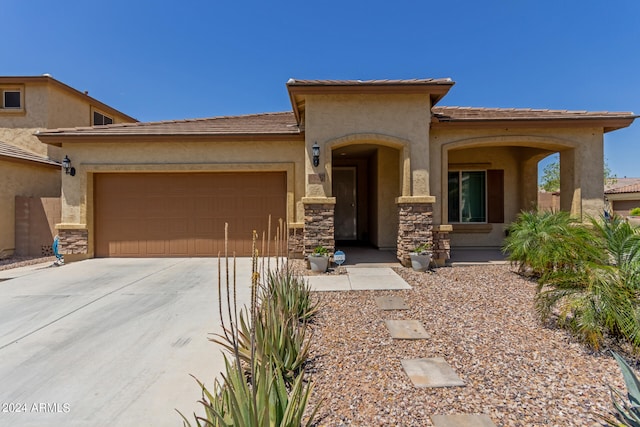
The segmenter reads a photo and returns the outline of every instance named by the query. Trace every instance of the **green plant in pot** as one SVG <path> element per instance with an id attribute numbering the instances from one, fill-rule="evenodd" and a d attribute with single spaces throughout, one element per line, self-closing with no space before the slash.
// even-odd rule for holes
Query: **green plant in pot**
<path id="1" fill-rule="evenodd" d="M 312 271 L 317 272 L 326 272 L 328 268 L 329 260 L 329 253 L 328 249 L 322 246 L 317 246 L 314 250 L 309 256 L 309 260 L 310 266 Z"/>
<path id="2" fill-rule="evenodd" d="M 425 243 L 420 244 L 410 251 L 409 255 L 411 260 L 411 265 L 414 270 L 422 272 L 427 271 L 431 262 L 432 252 L 432 244 L 429 242 Z"/>

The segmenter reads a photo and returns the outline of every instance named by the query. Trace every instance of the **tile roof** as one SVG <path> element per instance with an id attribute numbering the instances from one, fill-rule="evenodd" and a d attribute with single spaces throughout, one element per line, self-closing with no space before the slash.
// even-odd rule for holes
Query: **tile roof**
<path id="1" fill-rule="evenodd" d="M 606 186 L 605 190 L 605 194 L 611 194 L 634 193 L 640 193 L 640 178 L 617 178 L 615 182 Z"/>
<path id="2" fill-rule="evenodd" d="M 38 136 L 70 135 L 81 136 L 147 135 L 155 136 L 164 135 L 244 135 L 251 134 L 294 135 L 301 134 L 292 111 L 291 112 L 269 113 L 234 116 L 227 116 L 197 119 L 173 120 L 169 121 L 125 123 L 102 126 L 62 129 L 47 130 L 40 132 Z"/>
<path id="3" fill-rule="evenodd" d="M 598 111 L 598 112 L 579 110 L 552 110 L 548 109 L 514 108 L 493 108 L 477 107 L 437 106 L 432 108 L 432 112 L 437 120 L 443 122 L 447 121 L 496 120 L 537 120 L 560 119 L 572 119 L 593 118 L 597 119 L 606 118 L 631 118 L 635 117 L 633 112 L 618 112 Z"/>
<path id="4" fill-rule="evenodd" d="M 60 163 L 57 162 L 46 157 L 35 154 L 22 149 L 7 143 L 0 141 L 0 159 L 5 158 L 11 160 L 23 161 L 40 163 L 53 166 L 60 166 Z"/>
<path id="5" fill-rule="evenodd" d="M 374 86 L 397 85 L 424 85 L 443 84 L 452 85 L 454 82 L 449 78 L 407 79 L 401 79 L 397 80 L 391 79 L 365 80 L 308 80 L 291 78 L 287 83 L 288 86 Z"/>

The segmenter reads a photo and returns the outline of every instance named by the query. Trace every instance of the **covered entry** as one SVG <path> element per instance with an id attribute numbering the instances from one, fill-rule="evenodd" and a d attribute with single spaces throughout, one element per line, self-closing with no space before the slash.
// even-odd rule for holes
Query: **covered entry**
<path id="1" fill-rule="evenodd" d="M 98 174 L 94 175 L 95 245 L 95 256 L 100 257 L 190 257 L 217 256 L 219 252 L 224 250 L 224 223 L 229 223 L 229 250 L 240 256 L 250 256 L 252 230 L 267 230 L 269 213 L 276 223 L 279 218 L 286 218 L 286 172 L 236 172 L 230 173 L 124 173 Z"/>
<path id="2" fill-rule="evenodd" d="M 363 244 L 386 249 L 395 247 L 397 232 L 397 216 L 395 199 L 399 194 L 399 149 L 363 141 L 355 144 L 338 146 L 332 150 L 332 195 L 336 198 L 335 211 L 335 239 L 339 244 L 346 245 Z"/>

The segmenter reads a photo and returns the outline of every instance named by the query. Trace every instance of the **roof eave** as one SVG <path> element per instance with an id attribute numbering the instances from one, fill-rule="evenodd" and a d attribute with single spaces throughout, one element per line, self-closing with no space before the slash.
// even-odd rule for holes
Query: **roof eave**
<path id="1" fill-rule="evenodd" d="M 101 101 L 62 82 L 48 75 L 44 75 L 40 76 L 0 76 L 0 84 L 15 84 L 38 83 L 52 84 L 84 100 L 88 100 L 90 103 L 106 113 L 114 114 L 118 115 L 131 122 L 138 122 L 138 120 L 128 115 L 117 109 L 106 104 Z"/>
<path id="2" fill-rule="evenodd" d="M 196 142 L 209 141 L 281 141 L 297 141 L 304 140 L 304 135 L 301 133 L 271 133 L 267 134 L 251 133 L 207 134 L 174 133 L 168 134 L 94 134 L 72 133 L 41 133 L 36 136 L 42 142 L 54 146 L 61 147 L 63 143 L 86 143 L 93 142 L 120 143 L 151 142 L 165 142 L 186 141 Z"/>
<path id="3" fill-rule="evenodd" d="M 534 124 L 543 123 L 551 124 L 555 127 L 601 127 L 605 133 L 625 128 L 631 125 L 637 116 L 632 116 L 628 117 L 581 117 L 569 118 L 565 117 L 555 118 L 520 118 L 506 119 L 502 118 L 498 119 L 481 118 L 475 119 L 444 119 L 435 117 L 430 126 L 436 129 L 455 128 L 519 127 L 530 127 Z"/>
<path id="4" fill-rule="evenodd" d="M 436 105 L 448 92 L 456 82 L 449 80 L 435 80 L 428 82 L 409 83 L 395 82 L 373 83 L 360 82 L 346 83 L 305 83 L 287 82 L 287 88 L 295 117 L 298 125 L 300 125 L 304 108 L 304 96 L 309 95 L 320 95 L 343 94 L 355 95 L 366 94 L 398 94 L 402 95 L 419 94 L 429 94 L 432 106 Z"/>
<path id="5" fill-rule="evenodd" d="M 61 168 L 61 165 L 55 162 L 40 161 L 33 159 L 29 159 L 0 154 L 0 160 L 7 161 L 15 163 L 26 164 L 33 166 L 38 166 L 52 168 L 57 169 Z"/>

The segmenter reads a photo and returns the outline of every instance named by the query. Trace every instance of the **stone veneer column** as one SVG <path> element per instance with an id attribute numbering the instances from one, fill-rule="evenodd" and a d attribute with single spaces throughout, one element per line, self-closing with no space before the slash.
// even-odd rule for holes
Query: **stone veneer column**
<path id="1" fill-rule="evenodd" d="M 450 259 L 450 239 L 449 234 L 452 230 L 452 225 L 440 225 L 433 227 L 433 252 L 432 259 L 435 264 L 440 267 L 445 266 L 447 261 Z"/>
<path id="2" fill-rule="evenodd" d="M 83 255 L 88 253 L 88 230 L 85 228 L 58 228 L 59 243 L 60 247 L 59 252 L 64 255 L 74 255 L 79 254 Z"/>
<path id="3" fill-rule="evenodd" d="M 396 199 L 398 211 L 397 259 L 405 266 L 410 266 L 411 264 L 409 253 L 415 247 L 425 243 L 433 243 L 432 222 L 432 211 L 435 198 L 431 196 L 416 196 L 412 197 L 400 197 Z"/>
<path id="4" fill-rule="evenodd" d="M 301 199 L 304 205 L 304 221 L 303 242 L 305 255 L 312 253 L 315 247 L 320 246 L 326 247 L 332 254 L 335 249 L 334 218 L 335 206 L 335 197 L 310 197 Z"/>
<path id="5" fill-rule="evenodd" d="M 287 256 L 294 259 L 298 259 L 303 257 L 304 251 L 304 235 L 303 224 L 298 225 L 298 224 L 293 225 L 289 224 L 288 247 L 288 252 Z"/>

